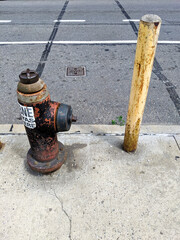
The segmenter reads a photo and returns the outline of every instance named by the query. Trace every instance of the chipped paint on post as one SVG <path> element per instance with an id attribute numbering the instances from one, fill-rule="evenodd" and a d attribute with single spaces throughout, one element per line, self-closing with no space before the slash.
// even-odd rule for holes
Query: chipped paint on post
<path id="1" fill-rule="evenodd" d="M 139 136 L 140 126 L 142 119 L 144 111 L 149 85 L 153 64 L 157 44 L 161 23 L 161 19 L 156 15 L 150 14 L 142 17 L 139 28 L 137 44 L 136 51 L 132 81 L 128 112 L 127 119 L 125 134 L 124 143 L 123 147 L 125 151 L 130 152 L 135 151 L 137 147 L 138 138 Z"/>

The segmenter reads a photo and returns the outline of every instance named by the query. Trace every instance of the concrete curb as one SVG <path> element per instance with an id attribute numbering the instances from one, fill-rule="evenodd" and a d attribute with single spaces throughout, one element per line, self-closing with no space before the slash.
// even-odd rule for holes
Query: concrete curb
<path id="1" fill-rule="evenodd" d="M 106 135 L 110 135 L 123 136 L 125 132 L 125 126 L 113 125 L 79 125 L 75 124 L 73 125 L 72 125 L 70 130 L 67 132 L 58 133 L 58 135 L 78 134 L 77 135 L 81 134 L 102 135 L 100 136 Z M 180 126 L 178 125 L 142 125 L 141 127 L 140 136 L 143 135 L 167 135 L 174 136 L 174 138 L 180 150 Z M 26 134 L 26 132 L 23 124 L 0 124 L 0 135 L 17 135 Z"/>
<path id="2" fill-rule="evenodd" d="M 63 132 L 63 134 L 90 134 L 90 133 L 97 134 L 116 134 L 123 135 L 125 131 L 125 126 L 113 125 L 81 125 L 73 124 L 69 132 Z M 180 126 L 178 125 L 142 125 L 141 128 L 140 134 L 165 134 L 180 135 Z M 0 134 L 24 134 L 26 133 L 23 124 L 0 124 Z"/>

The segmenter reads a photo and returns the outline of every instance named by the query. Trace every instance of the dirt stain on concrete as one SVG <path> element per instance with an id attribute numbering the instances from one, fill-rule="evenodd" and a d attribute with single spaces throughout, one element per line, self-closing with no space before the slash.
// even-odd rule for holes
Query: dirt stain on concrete
<path id="1" fill-rule="evenodd" d="M 85 148 L 88 145 L 86 144 L 71 144 L 73 145 L 65 146 L 65 151 L 67 151 L 68 155 L 67 154 L 67 159 L 64 164 L 65 165 L 66 165 L 68 172 L 72 172 L 74 170 L 81 169 L 80 165 L 78 161 L 78 159 L 76 159 L 74 155 L 74 151 Z"/>

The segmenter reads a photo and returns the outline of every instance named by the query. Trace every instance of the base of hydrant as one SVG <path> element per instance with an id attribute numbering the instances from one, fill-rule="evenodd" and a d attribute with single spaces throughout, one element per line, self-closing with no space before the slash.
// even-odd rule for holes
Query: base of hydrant
<path id="1" fill-rule="evenodd" d="M 63 144 L 59 142 L 59 153 L 57 157 L 58 158 L 52 159 L 53 160 L 46 162 L 48 161 L 41 162 L 36 160 L 36 159 L 32 157 L 32 150 L 30 149 L 27 154 L 27 160 L 28 164 L 31 168 L 33 170 L 42 173 L 50 173 L 55 171 L 60 168 L 67 158 L 67 153 L 64 149 L 64 145 Z"/>

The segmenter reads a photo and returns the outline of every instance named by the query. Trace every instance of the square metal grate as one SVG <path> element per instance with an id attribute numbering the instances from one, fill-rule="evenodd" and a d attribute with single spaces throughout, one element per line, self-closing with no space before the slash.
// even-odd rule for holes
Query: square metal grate
<path id="1" fill-rule="evenodd" d="M 81 66 L 82 67 L 67 67 L 66 70 L 66 76 L 85 76 L 86 74 L 86 68 Z"/>

